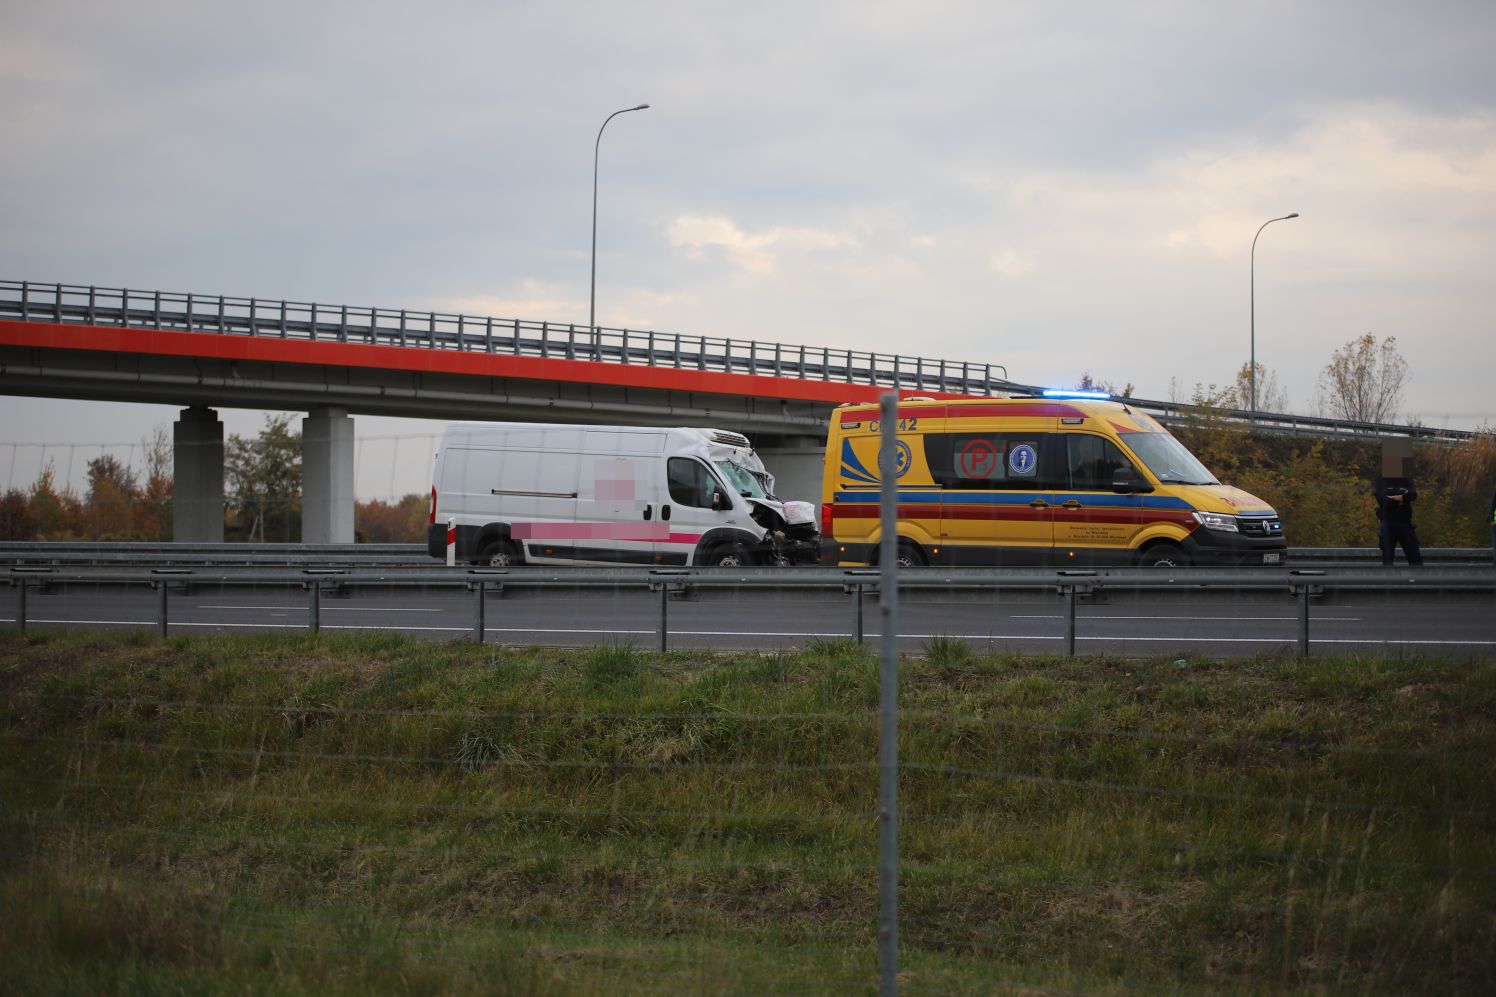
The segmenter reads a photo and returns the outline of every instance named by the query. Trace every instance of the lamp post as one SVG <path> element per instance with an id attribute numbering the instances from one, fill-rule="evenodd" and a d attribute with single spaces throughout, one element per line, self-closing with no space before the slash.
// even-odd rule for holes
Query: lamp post
<path id="1" fill-rule="evenodd" d="M 1255 328 L 1255 244 L 1263 229 L 1274 222 L 1298 218 L 1299 214 L 1295 212 L 1264 222 L 1259 228 L 1252 242 L 1250 270 L 1251 294 L 1250 309 L 1250 339 L 1249 380 L 1250 388 L 1249 411 L 1256 413 L 1257 408 L 1256 399 Z"/>
<path id="2" fill-rule="evenodd" d="M 651 105 L 643 103 L 636 106 L 615 111 L 606 118 L 599 129 L 594 152 L 594 181 L 592 215 L 591 278 L 590 286 L 589 329 L 595 347 L 597 343 L 597 328 L 595 320 L 595 291 L 598 171 L 598 158 L 602 133 L 609 121 L 619 114 L 646 109 Z"/>

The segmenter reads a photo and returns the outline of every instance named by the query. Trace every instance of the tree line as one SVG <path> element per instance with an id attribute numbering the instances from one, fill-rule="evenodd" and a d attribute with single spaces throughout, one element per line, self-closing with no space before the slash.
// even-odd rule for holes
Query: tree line
<path id="1" fill-rule="evenodd" d="M 29 489 L 9 488 L 0 499 L 0 540 L 26 541 L 45 540 L 166 542 L 172 539 L 172 445 L 169 430 L 159 426 L 143 446 L 143 467 L 138 470 L 107 454 L 87 462 L 87 486 L 81 495 L 70 486 L 58 484 L 53 463 L 46 463 Z M 299 542 L 301 538 L 301 436 L 292 426 L 291 415 L 267 415 L 261 431 L 251 438 L 232 433 L 225 442 L 225 540 L 251 542 Z M 395 501 L 358 501 L 355 505 L 355 530 L 358 543 L 423 543 L 429 507 L 426 496 L 411 493 Z"/>

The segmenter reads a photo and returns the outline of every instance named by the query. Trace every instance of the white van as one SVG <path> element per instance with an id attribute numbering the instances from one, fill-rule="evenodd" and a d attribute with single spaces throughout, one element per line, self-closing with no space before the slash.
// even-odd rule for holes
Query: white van
<path id="1" fill-rule="evenodd" d="M 713 429 L 655 428 L 508 423 L 454 423 L 447 429 L 435 462 L 427 552 L 445 559 L 449 519 L 455 523 L 456 560 L 488 565 L 543 564 L 718 566 L 813 564 L 820 556 L 813 504 L 781 501 L 773 495 L 773 479 L 742 434 Z"/>

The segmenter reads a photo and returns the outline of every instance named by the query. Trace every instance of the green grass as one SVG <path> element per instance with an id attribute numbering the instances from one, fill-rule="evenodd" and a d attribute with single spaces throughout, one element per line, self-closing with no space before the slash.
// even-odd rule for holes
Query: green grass
<path id="1" fill-rule="evenodd" d="M 0 638 L 4 739 L 0 758 L 0 945 L 9 990 L 54 993 L 867 993 L 876 990 L 878 667 L 871 648 L 819 640 L 798 654 L 655 654 L 623 645 L 576 652 L 421 642 L 388 635 L 196 638 L 12 634 Z M 1364 657 L 1192 662 L 986 657 L 939 637 L 901 667 L 901 937 L 904 992 L 1490 992 L 1496 977 L 1496 662 Z"/>

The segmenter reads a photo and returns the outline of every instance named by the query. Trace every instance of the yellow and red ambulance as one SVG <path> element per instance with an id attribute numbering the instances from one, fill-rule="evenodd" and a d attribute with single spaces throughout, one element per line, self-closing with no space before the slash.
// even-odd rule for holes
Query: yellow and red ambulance
<path id="1" fill-rule="evenodd" d="M 912 565 L 1279 565 L 1285 561 L 1286 544 L 1277 512 L 1257 497 L 1221 482 L 1156 420 L 1127 402 L 1065 397 L 902 399 L 897 408 L 898 544 L 900 563 Z M 833 412 L 828 434 L 822 498 L 822 564 L 876 564 L 880 545 L 879 406 L 865 403 L 842 406 Z"/>

